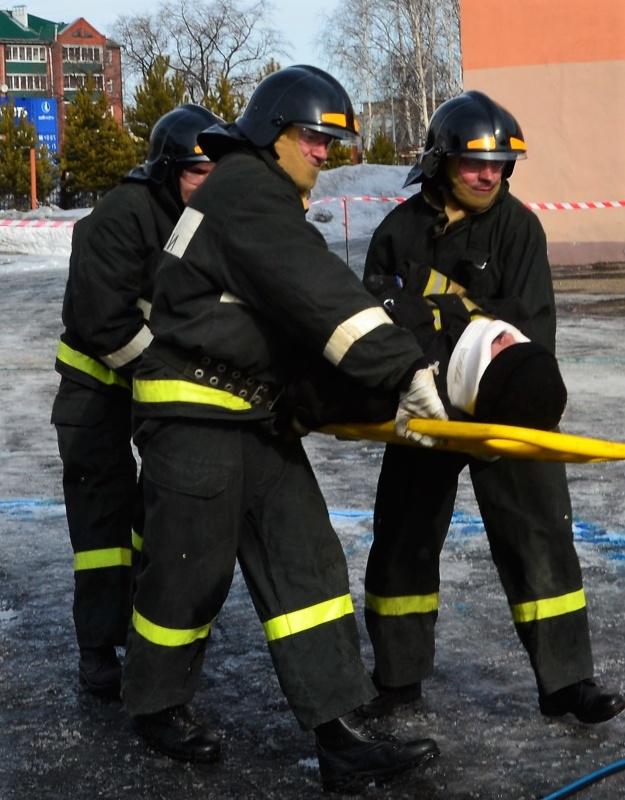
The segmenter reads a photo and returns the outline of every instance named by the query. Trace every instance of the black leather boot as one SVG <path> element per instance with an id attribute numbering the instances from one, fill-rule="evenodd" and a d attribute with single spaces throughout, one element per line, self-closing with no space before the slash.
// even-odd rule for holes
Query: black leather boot
<path id="1" fill-rule="evenodd" d="M 593 679 L 586 679 L 547 695 L 539 694 L 539 707 L 542 714 L 548 716 L 562 716 L 570 712 L 582 722 L 591 724 L 603 722 L 613 718 L 625 709 L 625 699 L 620 693 L 608 691 L 597 685 Z"/>
<path id="2" fill-rule="evenodd" d="M 186 762 L 205 763 L 214 763 L 220 759 L 220 743 L 209 736 L 204 726 L 193 719 L 186 706 L 178 705 L 152 714 L 138 715 L 132 718 L 134 730 L 150 745 L 156 750 L 172 759 Z"/>
<path id="3" fill-rule="evenodd" d="M 390 737 L 376 737 L 360 732 L 349 726 L 344 718 L 338 718 L 315 728 L 316 744 L 323 791 L 357 795 L 373 780 L 377 785 L 392 777 L 409 771 L 439 754 L 439 749 L 435 741 L 428 738 L 402 743 Z"/>
<path id="4" fill-rule="evenodd" d="M 79 673 L 79 681 L 93 694 L 101 697 L 114 698 L 119 698 L 121 685 L 121 665 L 113 646 L 92 648 L 80 648 Z"/>

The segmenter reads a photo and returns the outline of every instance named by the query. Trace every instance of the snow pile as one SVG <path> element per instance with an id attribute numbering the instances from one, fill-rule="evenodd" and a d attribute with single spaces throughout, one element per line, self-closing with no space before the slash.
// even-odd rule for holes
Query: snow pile
<path id="1" fill-rule="evenodd" d="M 311 206 L 308 218 L 323 234 L 330 243 L 345 239 L 347 225 L 349 237 L 369 236 L 382 219 L 398 202 L 414 193 L 417 187 L 402 188 L 410 167 L 375 165 L 355 165 L 321 172 L 311 198 Z M 43 254 L 68 257 L 71 250 L 71 239 L 74 222 L 89 213 L 91 209 L 78 209 L 66 211 L 53 207 L 41 207 L 28 212 L 0 211 L 0 253 L 16 255 Z"/>

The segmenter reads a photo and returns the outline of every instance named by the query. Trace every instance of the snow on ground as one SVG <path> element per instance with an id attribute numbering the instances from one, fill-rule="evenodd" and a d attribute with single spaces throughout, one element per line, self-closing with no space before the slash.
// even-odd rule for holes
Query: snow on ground
<path id="1" fill-rule="evenodd" d="M 221 765 L 203 771 L 155 756 L 134 736 L 120 704 L 99 703 L 79 690 L 76 678 L 77 655 L 71 618 L 72 558 L 64 516 L 60 463 L 49 415 L 58 380 L 53 368 L 73 220 L 86 213 L 43 209 L 0 214 L 0 537 L 0 800 L 124 800 L 236 800 L 310 800 L 321 797 L 312 737 L 299 730 L 281 694 L 241 577 L 237 578 L 211 638 L 204 679 L 193 705 L 222 740 L 224 755 Z M 443 561 L 436 669 L 417 708 L 403 710 L 375 726 L 403 738 L 430 735 L 438 740 L 442 756 L 426 771 L 387 792 L 370 787 L 366 797 L 399 800 L 537 800 L 624 757 L 625 716 L 599 726 L 583 726 L 570 718 L 548 722 L 538 713 L 532 672 L 515 635 L 468 481 L 463 479 Z M 603 462 L 569 466 L 576 543 L 584 570 L 597 672 L 610 686 L 625 686 L 625 629 L 623 625 L 622 588 L 625 577 L 625 462 Z M 570 398 L 563 426 L 565 432 L 622 441 L 625 380 L 622 317 L 586 315 L 583 297 L 560 295 L 559 355 Z M 383 446 L 365 442 L 338 442 L 329 436 L 313 435 L 304 440 L 347 555 L 366 665 L 371 666 L 372 656 L 362 624 L 362 585 L 371 532 L 372 507 Z M 309 216 L 331 245 L 359 273 L 372 229 L 407 191 L 402 187 L 408 167 L 353 167 L 321 174 Z M 625 777 L 617 775 L 584 792 L 587 800 L 621 800 L 625 791 Z"/>

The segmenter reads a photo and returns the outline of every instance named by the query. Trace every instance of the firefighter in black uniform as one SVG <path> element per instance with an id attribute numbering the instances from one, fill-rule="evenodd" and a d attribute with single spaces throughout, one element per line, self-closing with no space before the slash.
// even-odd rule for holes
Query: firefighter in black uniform
<path id="1" fill-rule="evenodd" d="M 400 409 L 412 416 L 445 415 L 415 337 L 395 324 L 344 263 L 329 251 L 322 236 L 305 218 L 305 204 L 333 140 L 354 138 L 357 131 L 352 106 L 342 86 L 325 72 L 309 66 L 294 66 L 270 74 L 257 86 L 241 118 L 227 126 L 214 126 L 197 138 L 202 148 L 217 165 L 209 182 L 194 194 L 167 244 L 158 269 L 151 322 L 154 340 L 146 350 L 134 379 L 135 441 L 142 456 L 145 510 L 144 539 L 122 681 L 122 696 L 138 733 L 157 750 L 176 759 L 209 763 L 220 758 L 220 745 L 187 709 L 200 681 L 207 637 L 228 593 L 237 558 L 263 628 L 282 690 L 303 729 L 314 729 L 322 781 L 327 791 L 355 791 L 377 777 L 407 771 L 437 753 L 436 743 L 427 738 L 402 744 L 386 739 L 373 740 L 351 727 L 344 716 L 377 694 L 362 664 L 344 554 L 299 438 L 283 429 L 280 393 L 292 369 L 310 349 L 368 386 L 401 387 Z"/>
<path id="2" fill-rule="evenodd" d="M 487 461 L 450 453 L 388 445 L 386 449 L 378 486 L 374 517 L 374 537 L 366 573 L 366 622 L 375 652 L 374 681 L 381 695 L 363 709 L 370 717 L 387 713 L 400 703 L 420 698 L 422 680 L 432 675 L 439 590 L 439 558 L 454 509 L 459 473 L 468 465 L 492 554 L 506 593 L 516 630 L 528 653 L 537 680 L 540 712 L 551 717 L 571 713 L 585 723 L 609 720 L 625 708 L 623 696 L 595 685 L 585 597 L 580 567 L 573 542 L 571 507 L 564 464 L 506 459 Z M 555 352 L 556 314 L 544 232 L 536 216 L 509 193 L 508 180 L 516 160 L 527 155 L 522 132 L 512 115 L 481 92 L 469 91 L 442 104 L 432 116 L 422 157 L 406 183 L 422 181 L 422 190 L 392 211 L 374 233 L 366 259 L 365 279 L 430 267 L 432 281 L 452 281 L 467 290 L 465 294 L 489 315 L 513 320 L 526 336 Z"/>
<path id="3" fill-rule="evenodd" d="M 140 354 L 151 338 L 148 325 L 155 269 L 161 252 L 191 194 L 214 166 L 197 147 L 196 134 L 220 119 L 201 106 L 187 103 L 161 117 L 152 130 L 146 164 L 131 171 L 74 229 L 68 281 L 63 306 L 64 331 L 59 342 L 55 369 L 62 375 L 52 414 L 63 464 L 63 484 L 69 532 L 74 554 L 75 585 L 73 613 L 80 654 L 79 675 L 81 682 L 94 694 L 119 695 L 121 670 L 115 647 L 124 645 L 131 612 L 131 538 L 137 491 L 137 465 L 131 449 L 131 382 Z"/>

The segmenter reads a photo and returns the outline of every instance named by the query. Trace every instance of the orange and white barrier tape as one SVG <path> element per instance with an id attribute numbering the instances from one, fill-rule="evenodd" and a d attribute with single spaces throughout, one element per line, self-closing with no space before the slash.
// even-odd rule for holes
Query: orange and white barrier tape
<path id="1" fill-rule="evenodd" d="M 20 220 L 0 219 L 0 227 L 15 227 L 22 228 L 26 227 L 31 228 L 55 228 L 74 227 L 76 220 L 36 220 Z"/>
<path id="2" fill-rule="evenodd" d="M 566 203 L 543 203 L 531 202 L 524 204 L 529 208 L 533 210 L 587 210 L 625 207 L 625 200 L 621 201 L 584 202 Z M 399 197 L 347 196 L 339 197 L 323 198 L 318 200 L 310 201 L 309 205 L 323 204 L 334 202 L 339 202 L 343 203 L 359 201 L 370 202 L 374 201 L 383 202 L 393 202 L 400 203 L 409 198 Z"/>

